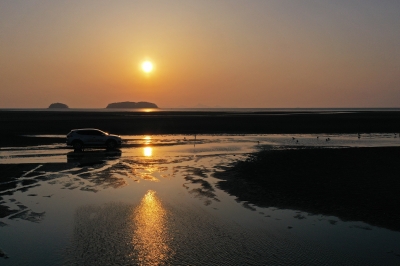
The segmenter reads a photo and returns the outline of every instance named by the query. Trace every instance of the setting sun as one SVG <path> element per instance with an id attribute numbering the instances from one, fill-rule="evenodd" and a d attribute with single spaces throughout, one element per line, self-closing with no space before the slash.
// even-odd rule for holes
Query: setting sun
<path id="1" fill-rule="evenodd" d="M 149 73 L 153 70 L 153 66 L 152 62 L 148 61 L 146 61 L 142 63 L 142 67 L 141 65 L 143 71 L 147 73 Z"/>

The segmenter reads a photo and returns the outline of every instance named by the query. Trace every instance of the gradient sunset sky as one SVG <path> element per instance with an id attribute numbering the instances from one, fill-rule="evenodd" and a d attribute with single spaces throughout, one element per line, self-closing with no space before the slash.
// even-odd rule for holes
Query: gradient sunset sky
<path id="1" fill-rule="evenodd" d="M 77 1 L 37 0 L 1 0 L 0 5 L 0 108 L 45 108 L 54 102 L 62 102 L 73 108 L 104 108 L 108 103 L 123 101 L 147 101 L 156 103 L 160 107 L 194 107 L 199 104 L 210 107 L 308 108 L 313 107 L 400 107 L 400 0 L 211 0 L 161 0 L 157 1 L 113 0 L 81 0 Z M 153 62 L 154 70 L 147 75 L 139 66 L 147 60 Z"/>

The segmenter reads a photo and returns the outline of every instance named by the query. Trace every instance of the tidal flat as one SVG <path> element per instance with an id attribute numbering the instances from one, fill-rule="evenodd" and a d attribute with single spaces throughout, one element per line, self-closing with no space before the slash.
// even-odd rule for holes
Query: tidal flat
<path id="1" fill-rule="evenodd" d="M 120 150 L 112 151 L 93 149 L 77 152 L 67 149 L 63 143 L 51 141 L 38 145 L 0 148 L 0 259 L 2 265 L 160 265 L 286 265 L 290 264 L 357 265 L 397 265 L 400 261 L 400 231 L 386 217 L 399 220 L 395 207 L 398 197 L 382 186 L 376 189 L 376 196 L 385 199 L 371 205 L 371 199 L 360 200 L 368 183 L 365 174 L 375 168 L 376 180 L 371 186 L 392 180 L 388 187 L 394 191 L 398 183 L 389 170 L 397 170 L 396 157 L 399 153 L 400 139 L 392 133 L 373 134 L 314 134 L 253 134 L 123 135 L 124 145 Z M 314 193 L 318 188 L 314 183 L 292 182 L 313 174 L 322 182 L 328 180 L 334 194 Z M 341 195 L 347 186 L 356 196 L 355 201 L 365 205 L 363 209 L 349 203 L 346 194 Z M 30 135 L 30 141 L 45 139 L 63 139 L 63 135 Z M 338 179 L 343 188 L 330 182 L 340 173 L 337 169 L 352 173 Z M 357 174 L 364 164 L 367 170 L 353 182 L 346 180 Z M 379 158 L 387 164 L 373 163 L 367 158 Z M 378 215 L 381 211 L 379 221 L 370 218 Z M 357 209 L 356 213 L 365 215 L 347 215 Z"/>

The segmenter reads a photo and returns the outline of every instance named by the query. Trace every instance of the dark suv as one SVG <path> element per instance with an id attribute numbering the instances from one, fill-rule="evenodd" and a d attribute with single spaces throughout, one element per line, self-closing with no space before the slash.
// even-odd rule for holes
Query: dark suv
<path id="1" fill-rule="evenodd" d="M 110 134 L 97 129 L 89 128 L 83 129 L 75 129 L 70 131 L 67 135 L 67 140 L 66 142 L 68 146 L 72 146 L 76 150 L 81 150 L 87 147 L 104 147 L 108 149 L 114 149 L 121 146 L 122 141 L 120 136 Z"/>

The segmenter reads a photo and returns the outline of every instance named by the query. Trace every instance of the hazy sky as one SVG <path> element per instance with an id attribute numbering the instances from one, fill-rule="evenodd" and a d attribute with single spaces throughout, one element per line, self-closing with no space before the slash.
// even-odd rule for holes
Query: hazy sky
<path id="1" fill-rule="evenodd" d="M 54 102 L 63 102 L 73 108 L 104 108 L 108 103 L 122 101 L 151 101 L 162 107 L 192 107 L 198 105 L 229 107 L 400 107 L 400 0 L 171 0 L 147 1 L 123 0 L 64 0 L 0 0 L 0 108 L 44 108 Z M 146 75 L 139 67 L 145 59 L 154 62 L 154 71 Z"/>

